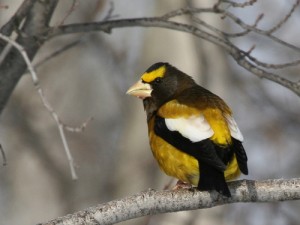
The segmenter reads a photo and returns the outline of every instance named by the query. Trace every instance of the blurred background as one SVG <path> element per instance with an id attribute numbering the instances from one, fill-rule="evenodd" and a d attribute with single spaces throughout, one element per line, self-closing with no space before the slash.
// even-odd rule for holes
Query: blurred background
<path id="1" fill-rule="evenodd" d="M 73 126 L 80 126 L 88 117 L 94 117 L 83 133 L 66 132 L 71 151 L 76 163 L 76 170 L 80 179 L 72 181 L 67 160 L 56 124 L 41 102 L 29 74 L 25 74 L 16 88 L 0 118 L 0 141 L 6 153 L 8 166 L 0 166 L 0 224 L 26 225 L 39 223 L 102 203 L 137 193 L 150 188 L 161 190 L 172 179 L 160 171 L 149 147 L 147 133 L 146 118 L 141 101 L 125 95 L 126 91 L 151 64 L 161 61 L 168 62 L 195 78 L 197 82 L 223 98 L 233 109 L 235 118 L 245 138 L 244 146 L 248 154 L 250 175 L 242 178 L 262 180 L 266 179 L 299 177 L 300 169 L 299 133 L 300 129 L 300 98 L 290 91 L 272 82 L 260 79 L 240 67 L 220 48 L 208 42 L 184 33 L 158 28 L 135 28 L 114 29 L 111 34 L 93 33 L 60 36 L 46 43 L 35 58 L 33 64 L 35 65 L 55 51 L 71 43 L 76 42 L 73 47 L 39 65 L 37 71 L 41 84 L 46 96 L 64 123 Z M 209 224 L 272 225 L 299 224 L 300 201 L 295 202 L 234 204 L 208 209 L 146 217 L 128 221 L 120 224 L 163 225 L 180 224 L 184 225 Z M 64 24 L 97 21 L 104 19 L 113 4 L 112 18 L 130 18 L 162 15 L 170 11 L 192 4 L 197 7 L 211 7 L 216 1 L 202 0 L 187 1 L 183 0 L 116 0 L 112 1 L 98 0 L 78 1 L 76 8 L 66 20 Z M 264 13 L 264 18 L 259 25 L 260 28 L 271 28 L 288 13 L 295 1 L 263 0 L 251 7 L 231 9 L 231 11 L 252 25 L 259 13 Z M 299 53 L 283 48 L 267 39 L 256 35 L 250 35 L 233 40 L 244 51 L 256 45 L 253 55 L 264 62 L 273 63 L 283 63 L 299 58 Z M 298 7 L 284 27 L 275 33 L 276 36 L 297 46 L 300 46 L 299 31 L 300 12 Z M 0 9 L 0 26 L 6 23 L 23 1 L 0 0 L 0 4 L 8 5 L 9 9 Z M 200 14 L 206 21 L 229 32 L 237 31 L 237 27 L 232 25 L 230 21 L 216 16 Z M 60 1 L 51 23 L 55 25 L 60 24 L 74 1 Z M 299 66 L 274 72 L 293 80 L 299 80 Z M 183 17 L 181 21 L 193 23 L 188 17 Z"/>

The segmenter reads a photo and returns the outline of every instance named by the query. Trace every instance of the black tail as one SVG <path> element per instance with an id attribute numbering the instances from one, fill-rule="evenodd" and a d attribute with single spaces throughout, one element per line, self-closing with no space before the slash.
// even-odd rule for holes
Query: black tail
<path id="1" fill-rule="evenodd" d="M 241 142 L 233 138 L 232 137 L 233 147 L 234 151 L 236 156 L 239 168 L 243 174 L 248 175 L 247 158 L 246 152 L 245 151 Z"/>
<path id="2" fill-rule="evenodd" d="M 211 190 L 215 190 L 221 194 L 227 197 L 231 197 L 231 194 L 227 185 L 226 180 L 225 182 L 224 172 L 217 170 L 213 167 L 204 163 L 199 163 L 200 173 L 200 177 L 198 185 L 198 189 L 202 191 L 207 190 L 205 191 Z"/>

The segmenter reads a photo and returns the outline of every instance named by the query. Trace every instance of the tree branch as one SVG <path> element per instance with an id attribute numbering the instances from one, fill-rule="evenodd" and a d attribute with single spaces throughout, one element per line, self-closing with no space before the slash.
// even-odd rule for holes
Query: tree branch
<path id="1" fill-rule="evenodd" d="M 138 217 L 149 215 L 153 215 L 162 213 L 209 208 L 226 204 L 242 202 L 272 202 L 292 200 L 300 200 L 300 179 L 292 179 L 288 180 L 278 179 L 276 180 L 255 181 L 249 180 L 235 181 L 229 183 L 229 187 L 232 194 L 231 198 L 222 197 L 216 192 L 202 192 L 192 189 L 194 190 L 160 191 L 150 190 L 128 197 L 103 204 L 69 215 L 55 219 L 39 225 L 53 225 L 98 224 L 104 225 L 107 224 L 112 224 Z"/>
<path id="2" fill-rule="evenodd" d="M 259 61 L 242 50 L 238 48 L 227 39 L 214 35 L 194 26 L 186 24 L 162 19 L 162 17 L 152 17 L 150 18 L 123 19 L 99 22 L 80 24 L 64 25 L 66 26 L 55 27 L 49 30 L 45 37 L 47 39 L 60 35 L 83 32 L 102 31 L 108 33 L 110 33 L 112 29 L 126 27 L 154 27 L 165 28 L 185 32 L 191 34 L 195 36 L 211 42 L 225 49 L 236 61 L 240 65 L 250 72 L 261 78 L 267 79 L 277 83 L 289 89 L 299 96 L 300 96 L 300 87 L 299 83 L 291 81 L 281 76 L 274 73 L 269 72 L 258 67 L 254 63 L 264 65 L 268 64 Z M 252 29 L 257 29 L 252 26 L 248 26 Z M 276 65 L 272 64 L 273 68 Z M 294 63 L 291 65 L 295 65 Z"/>
<path id="3" fill-rule="evenodd" d="M 46 40 L 40 38 L 45 31 L 49 25 L 49 22 L 51 18 L 58 1 L 59 0 L 44 0 L 46 1 L 27 0 L 22 6 L 15 16 L 18 18 L 12 19 L 7 24 L 7 28 L 4 32 L 1 30 L 1 34 L 6 33 L 10 33 L 12 28 L 11 24 L 15 24 L 15 20 L 19 20 L 21 17 L 24 22 L 21 27 L 18 31 L 18 36 L 15 41 L 17 43 L 23 46 L 30 60 L 33 58 L 40 47 Z M 1 84 L 0 93 L 0 115 L 19 80 L 27 68 L 26 64 L 21 54 L 14 48 L 9 48 L 11 49 L 8 53 L 3 56 L 3 60 L 0 66 L 0 86 Z M 0 52 L 2 52 L 10 43 L 0 40 Z M 30 7 L 32 2 L 35 3 Z M 25 11 L 29 10 L 26 15 Z"/>
<path id="4" fill-rule="evenodd" d="M 33 5 L 36 0 L 25 0 L 21 5 L 15 14 L 11 18 L 0 30 L 0 32 L 6 36 L 10 36 L 14 29 L 18 29 L 21 23 L 26 16 L 29 11 L 33 6 Z"/>
<path id="5" fill-rule="evenodd" d="M 71 153 L 69 147 L 68 143 L 66 139 L 64 128 L 66 125 L 63 124 L 51 105 L 45 96 L 40 84 L 38 77 L 25 50 L 23 47 L 14 41 L 5 36 L 0 33 L 0 39 L 2 39 L 6 41 L 16 48 L 22 56 L 23 57 L 26 64 L 31 75 L 33 82 L 34 85 L 38 93 L 43 104 L 57 124 L 60 136 L 61 137 L 65 152 L 66 153 L 70 168 L 72 177 L 74 180 L 78 179 L 75 169 L 74 161 Z M 73 128 L 73 131 L 80 131 L 80 128 Z M 82 130 L 85 128 L 87 123 L 82 124 Z M 66 126 L 70 129 L 72 128 L 70 127 Z"/>
<path id="6" fill-rule="evenodd" d="M 172 11 L 160 17 L 153 17 L 143 18 L 114 20 L 90 23 L 72 24 L 63 26 L 48 28 L 48 23 L 52 15 L 53 10 L 57 3 L 57 0 L 40 2 L 35 0 L 26 0 L 15 15 L 1 30 L 2 33 L 11 32 L 14 24 L 20 25 L 19 20 L 25 20 L 20 31 L 16 42 L 22 45 L 25 49 L 31 60 L 39 48 L 44 42 L 55 36 L 76 33 L 101 31 L 109 33 L 112 29 L 126 27 L 159 27 L 188 33 L 213 43 L 224 48 L 242 67 L 259 77 L 273 81 L 289 89 L 300 96 L 300 87 L 299 82 L 289 80 L 280 75 L 268 71 L 265 69 L 275 69 L 298 65 L 300 64 L 299 59 L 279 64 L 262 62 L 249 54 L 245 54 L 244 50 L 238 48 L 230 39 L 236 37 L 246 36 L 251 32 L 269 39 L 273 42 L 292 50 L 299 52 L 300 48 L 284 41 L 273 35 L 273 33 L 282 27 L 292 15 L 299 4 L 300 0 L 296 0 L 290 11 L 272 28 L 268 30 L 264 30 L 257 28 L 258 23 L 263 18 L 262 13 L 257 17 L 253 25 L 246 24 L 243 20 L 227 10 L 222 9 L 221 5 L 225 3 L 233 7 L 249 7 L 257 1 L 249 0 L 239 4 L 235 4 L 231 1 L 221 1 L 211 8 L 183 8 Z M 3 61 L 0 66 L 0 72 L 3 77 L 0 81 L 5 83 L 0 91 L 0 113 L 17 82 L 26 68 L 24 63 L 11 51 L 8 53 L 2 53 Z M 243 31 L 235 34 L 229 34 L 203 21 L 199 21 L 201 26 L 209 29 L 210 32 L 188 24 L 169 21 L 175 17 L 189 15 L 195 16 L 202 13 L 208 13 L 221 16 L 221 19 L 229 18 L 231 22 L 239 25 Z M 11 67 L 12 62 L 18 66 Z M 0 50 L 5 48 L 0 44 Z M 42 8 L 37 6 L 43 4 Z M 25 13 L 30 9 L 29 13 Z M 10 46 L 6 46 L 8 50 Z"/>

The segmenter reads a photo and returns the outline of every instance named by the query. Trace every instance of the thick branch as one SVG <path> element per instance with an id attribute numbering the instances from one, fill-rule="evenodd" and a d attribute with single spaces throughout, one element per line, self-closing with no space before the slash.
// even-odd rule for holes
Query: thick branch
<path id="1" fill-rule="evenodd" d="M 42 225 L 60 225 L 91 224 L 112 224 L 138 217 L 163 213 L 206 208 L 232 203 L 245 202 L 271 202 L 293 200 L 300 200 L 300 179 L 293 179 L 287 180 L 279 179 L 277 180 L 255 181 L 247 180 L 231 182 L 229 186 L 232 194 L 231 198 L 222 197 L 217 192 L 200 192 L 196 190 L 159 191 L 149 190 L 136 195 L 113 201 L 103 204 L 69 215 L 41 224 Z"/>
<path id="2" fill-rule="evenodd" d="M 36 0 L 25 0 L 14 15 L 0 30 L 0 32 L 6 36 L 10 36 L 14 29 L 17 30 L 22 21 L 25 17 L 28 12 L 33 6 L 33 5 Z"/>
<path id="3" fill-rule="evenodd" d="M 29 58 L 32 59 L 38 50 L 45 40 L 40 38 L 41 34 L 44 33 L 48 26 L 54 10 L 58 1 L 59 0 L 47 0 L 43 1 L 33 1 L 35 3 L 30 9 L 29 13 L 23 18 L 23 9 L 25 12 L 28 8 L 28 6 L 24 7 L 20 12 L 16 14 L 19 19 L 21 16 L 25 21 L 22 27 L 19 31 L 19 34 L 16 40 L 17 43 L 23 46 Z M 21 55 L 16 49 L 12 48 L 5 56 L 0 66 L 0 109 L 0 113 L 1 113 L 6 104 L 6 103 L 23 73 L 26 71 L 27 67 Z M 0 40 L 0 52 L 10 43 Z M 11 25 L 7 25 L 7 32 L 11 30 Z M 12 24 L 16 22 L 10 22 L 7 24 Z M 25 3 L 32 3 L 29 0 Z"/>

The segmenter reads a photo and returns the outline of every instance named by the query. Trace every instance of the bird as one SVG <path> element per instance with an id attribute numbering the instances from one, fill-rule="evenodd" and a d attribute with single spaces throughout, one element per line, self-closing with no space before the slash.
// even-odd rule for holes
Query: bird
<path id="1" fill-rule="evenodd" d="M 242 173 L 248 175 L 247 155 L 242 143 L 244 138 L 233 117 L 231 108 L 220 97 L 196 83 L 193 78 L 170 64 L 166 62 L 158 62 L 149 67 L 142 75 L 140 79 L 128 89 L 127 94 L 142 99 L 147 118 L 149 142 L 154 157 L 157 161 L 159 166 L 167 175 L 177 178 L 179 183 L 187 184 L 195 187 L 201 191 L 211 191 L 215 190 L 223 196 L 231 197 L 231 193 L 226 182 L 238 178 Z"/>

